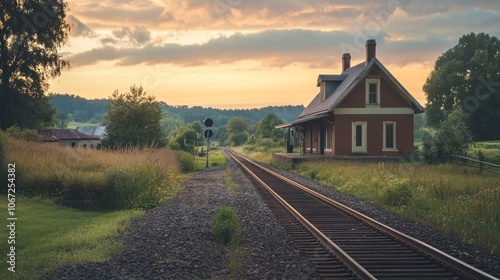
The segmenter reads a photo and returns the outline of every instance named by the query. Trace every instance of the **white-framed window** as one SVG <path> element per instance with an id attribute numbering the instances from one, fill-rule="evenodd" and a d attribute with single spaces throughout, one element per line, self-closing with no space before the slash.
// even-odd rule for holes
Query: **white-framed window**
<path id="1" fill-rule="evenodd" d="M 377 106 L 377 108 L 380 104 L 380 79 L 366 79 L 366 104 L 372 106 Z"/>
<path id="2" fill-rule="evenodd" d="M 383 122 L 383 151 L 397 151 L 396 144 L 396 123 L 392 121 L 385 121 L 387 122 Z"/>

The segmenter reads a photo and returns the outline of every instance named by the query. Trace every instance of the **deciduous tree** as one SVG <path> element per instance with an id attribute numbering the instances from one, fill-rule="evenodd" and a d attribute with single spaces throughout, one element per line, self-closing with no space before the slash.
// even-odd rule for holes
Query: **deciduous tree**
<path id="1" fill-rule="evenodd" d="M 458 109 L 462 109 L 464 113 L 464 121 L 476 140 L 500 139 L 500 41 L 495 37 L 483 33 L 477 34 L 471 33 L 461 37 L 457 45 L 446 52 L 437 59 L 433 70 L 427 79 L 423 88 L 428 100 L 426 111 L 427 121 L 430 126 L 437 127 L 443 121 L 447 119 L 447 115 Z"/>
<path id="2" fill-rule="evenodd" d="M 163 116 L 163 112 L 159 104 L 153 96 L 148 96 L 142 87 L 136 87 L 135 85 L 130 87 L 130 91 L 121 95 L 117 89 L 111 96 L 108 106 L 108 114 L 105 119 L 106 131 L 106 136 L 103 142 L 103 146 L 110 147 L 116 147 L 137 146 L 141 147 L 149 145 L 153 145 L 164 146 L 166 142 L 165 136 L 161 124 L 161 120 Z"/>
<path id="3" fill-rule="evenodd" d="M 64 60 L 57 50 L 66 43 L 71 26 L 65 21 L 67 6 L 62 0 L 1 0 L 0 5 L 0 124 L 3 131 L 12 125 L 17 124 L 24 127 L 29 125 L 18 118 L 17 110 L 28 111 L 23 102 L 30 102 L 36 106 L 35 110 L 32 114 L 41 110 L 46 116 L 48 112 L 43 112 L 45 104 L 40 107 L 35 105 L 46 102 L 42 99 L 48 87 L 47 79 L 60 75 L 63 68 L 69 67 L 69 61 Z M 21 103 L 14 114 L 13 102 Z M 54 112 L 48 117 L 53 118 Z"/>

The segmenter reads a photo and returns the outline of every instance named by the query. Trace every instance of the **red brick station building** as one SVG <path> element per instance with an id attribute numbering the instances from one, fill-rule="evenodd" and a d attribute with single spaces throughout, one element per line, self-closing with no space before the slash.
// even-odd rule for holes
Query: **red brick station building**
<path id="1" fill-rule="evenodd" d="M 320 91 L 298 117 L 295 121 L 277 126 L 277 128 L 291 128 L 302 136 L 303 140 L 298 143 L 302 154 L 312 154 L 338 156 L 372 156 L 377 157 L 384 156 L 397 157 L 412 150 L 414 146 L 414 114 L 422 113 L 424 109 L 393 75 L 384 66 L 376 57 L 376 41 L 372 39 L 366 41 L 366 60 L 359 64 L 351 67 L 351 57 L 349 53 L 342 54 L 342 73 L 337 75 L 319 75 L 317 82 Z M 292 152 L 289 147 L 288 152 Z"/>

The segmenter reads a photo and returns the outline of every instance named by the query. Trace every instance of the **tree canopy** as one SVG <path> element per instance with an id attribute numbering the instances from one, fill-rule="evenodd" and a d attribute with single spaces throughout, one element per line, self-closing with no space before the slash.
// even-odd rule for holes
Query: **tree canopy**
<path id="1" fill-rule="evenodd" d="M 285 132 L 281 129 L 276 129 L 275 126 L 276 126 L 283 123 L 283 122 L 277 115 L 270 113 L 265 118 L 258 122 L 257 127 L 257 136 L 260 138 L 270 138 L 274 140 L 283 140 L 283 132 Z"/>
<path id="2" fill-rule="evenodd" d="M 426 113 L 428 125 L 438 127 L 452 111 L 460 109 L 464 112 L 463 119 L 476 140 L 483 140 L 500 139 L 500 42 L 496 37 L 481 33 L 471 33 L 461 37 L 457 45 L 447 51 L 438 58 L 432 71 L 424 84 L 423 89 L 427 97 L 427 104 Z"/>
<path id="3" fill-rule="evenodd" d="M 67 8 L 67 4 L 60 0 L 12 0 L 0 2 L 0 113 L 0 120 L 2 131 L 15 124 L 24 127 L 30 126 L 30 121 L 17 113 L 23 111 L 31 111 L 32 118 L 38 118 L 34 113 L 42 112 L 41 118 L 48 118 L 52 119 L 55 114 L 54 110 L 46 111 L 47 100 L 43 99 L 48 86 L 47 79 L 60 75 L 62 70 L 69 65 L 69 61 L 63 60 L 58 51 L 66 42 L 70 31 L 70 25 L 65 21 Z M 14 104 L 19 107 L 14 108 Z"/>
<path id="4" fill-rule="evenodd" d="M 113 147 L 142 146 L 153 145 L 164 146 L 166 141 L 164 133 L 161 124 L 163 113 L 160 105 L 153 96 L 148 96 L 142 87 L 136 87 L 135 85 L 130 87 L 130 91 L 121 95 L 117 89 L 112 95 L 108 105 L 108 114 L 104 121 L 106 128 L 106 136 L 102 144 L 107 147 Z"/>

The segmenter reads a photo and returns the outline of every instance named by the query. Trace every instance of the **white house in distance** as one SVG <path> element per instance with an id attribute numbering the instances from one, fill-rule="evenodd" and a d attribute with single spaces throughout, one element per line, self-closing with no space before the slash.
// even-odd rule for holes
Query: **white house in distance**
<path id="1" fill-rule="evenodd" d="M 64 147 L 81 148 L 96 148 L 100 144 L 101 140 L 99 137 L 90 135 L 84 134 L 75 130 L 69 129 L 44 129 L 39 131 L 42 137 L 42 141 L 46 143 L 56 143 L 60 146 Z"/>

